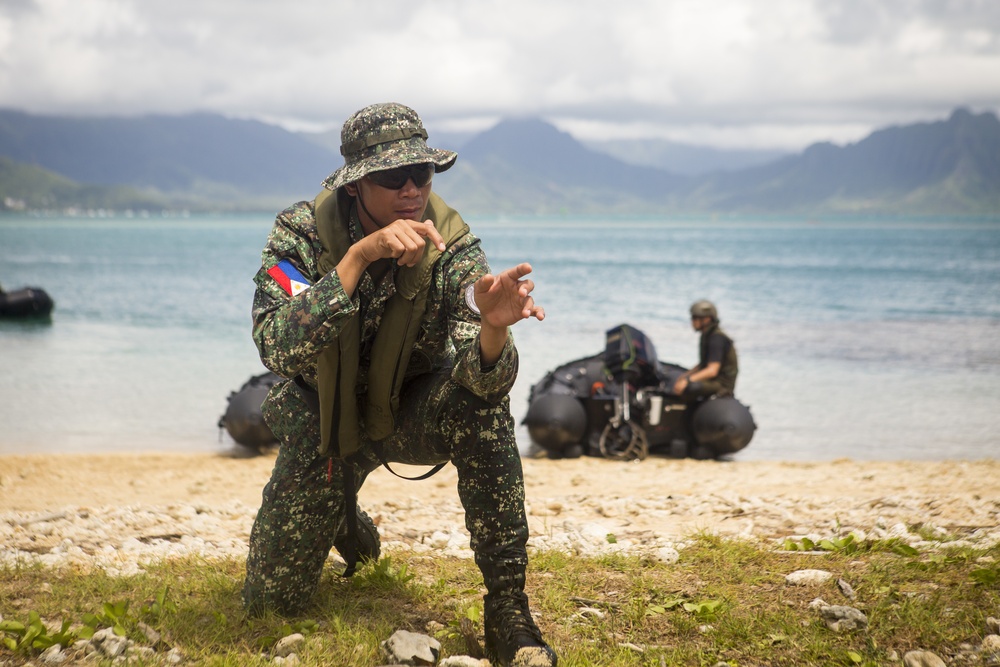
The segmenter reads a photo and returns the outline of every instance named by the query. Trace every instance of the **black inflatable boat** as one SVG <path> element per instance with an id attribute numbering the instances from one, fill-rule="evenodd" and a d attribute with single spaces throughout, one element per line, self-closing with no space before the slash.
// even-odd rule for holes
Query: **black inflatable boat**
<path id="1" fill-rule="evenodd" d="M 228 398 L 228 407 L 217 423 L 220 429 L 225 428 L 234 441 L 247 448 L 260 449 L 277 444 L 277 440 L 263 419 L 261 406 L 270 388 L 282 379 L 271 371 L 260 375 L 253 376 L 237 391 L 231 392 Z"/>
<path id="2" fill-rule="evenodd" d="M 530 389 L 528 412 L 523 420 L 534 444 L 543 449 L 550 458 L 573 458 L 585 455 L 624 460 L 644 459 L 651 454 L 682 458 L 711 459 L 738 452 L 749 444 L 757 427 L 748 408 L 733 397 L 713 397 L 696 401 L 683 400 L 671 392 L 674 382 L 687 368 L 658 361 L 653 343 L 639 329 L 623 324 L 607 331 L 605 352 L 566 363 L 549 372 Z"/>
<path id="3" fill-rule="evenodd" d="M 54 306 L 53 300 L 43 289 L 36 287 L 25 287 L 20 289 L 11 291 L 4 291 L 0 288 L 0 318 L 44 318 L 50 316 Z"/>

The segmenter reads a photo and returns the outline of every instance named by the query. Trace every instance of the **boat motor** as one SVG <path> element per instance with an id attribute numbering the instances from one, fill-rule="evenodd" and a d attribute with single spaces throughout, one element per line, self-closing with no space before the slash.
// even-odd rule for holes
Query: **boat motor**
<path id="1" fill-rule="evenodd" d="M 657 369 L 657 355 L 652 341 L 641 331 L 627 324 L 623 324 L 606 331 L 606 344 L 603 358 L 607 370 L 617 382 L 628 382 L 640 386 L 658 384 Z"/>
<path id="2" fill-rule="evenodd" d="M 632 408 L 641 411 L 644 407 L 636 395 L 636 387 L 655 385 L 659 382 L 657 375 L 658 363 L 654 346 L 644 333 L 625 323 L 606 331 L 606 344 L 603 358 L 605 366 L 617 385 L 613 414 L 603 429 L 598 442 L 601 454 L 607 458 L 622 460 L 645 459 L 649 451 L 648 437 L 642 425 L 644 415 L 640 414 L 633 420 Z"/>

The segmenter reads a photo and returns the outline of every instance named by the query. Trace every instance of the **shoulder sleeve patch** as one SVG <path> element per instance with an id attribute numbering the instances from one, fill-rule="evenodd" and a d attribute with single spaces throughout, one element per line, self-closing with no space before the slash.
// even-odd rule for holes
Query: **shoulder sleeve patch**
<path id="1" fill-rule="evenodd" d="M 267 272 L 289 295 L 296 296 L 311 285 L 302 275 L 288 259 L 283 259 L 275 265 L 270 268 Z"/>
<path id="2" fill-rule="evenodd" d="M 466 303 L 472 311 L 478 315 L 481 314 L 478 306 L 475 300 L 475 283 L 471 283 L 465 290 L 465 299 Z"/>

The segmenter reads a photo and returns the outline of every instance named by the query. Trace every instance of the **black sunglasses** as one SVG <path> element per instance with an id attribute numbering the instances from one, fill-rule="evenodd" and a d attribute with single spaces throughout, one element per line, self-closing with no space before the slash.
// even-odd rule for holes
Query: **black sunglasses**
<path id="1" fill-rule="evenodd" d="M 417 188 L 423 187 L 430 182 L 434 173 L 434 165 L 430 163 L 422 163 L 385 170 L 371 172 L 367 176 L 374 184 L 387 189 L 398 190 L 404 187 L 411 179 Z"/>

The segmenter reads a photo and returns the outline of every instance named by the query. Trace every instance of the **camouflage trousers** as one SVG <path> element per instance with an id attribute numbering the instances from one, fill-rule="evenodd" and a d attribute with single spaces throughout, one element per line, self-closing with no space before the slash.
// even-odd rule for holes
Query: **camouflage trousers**
<path id="1" fill-rule="evenodd" d="M 524 508 L 523 474 L 507 397 L 493 407 L 450 380 L 448 373 L 422 376 L 404 386 L 394 434 L 379 443 L 386 461 L 410 464 L 436 464 L 450 461 L 458 471 L 458 491 L 476 560 L 490 593 L 523 590 L 527 561 L 526 546 L 528 531 Z M 281 443 L 272 476 L 263 491 L 262 503 L 251 532 L 245 584 L 242 593 L 244 605 L 253 613 L 268 609 L 289 615 L 304 609 L 318 585 L 325 562 L 344 519 L 344 491 L 338 461 L 334 460 L 332 480 L 328 475 L 329 458 L 319 456 L 319 417 L 309 410 L 293 385 L 287 382 L 279 411 L 270 410 L 268 423 Z M 369 441 L 363 439 L 355 468 L 359 489 L 370 472 L 381 465 Z"/>

